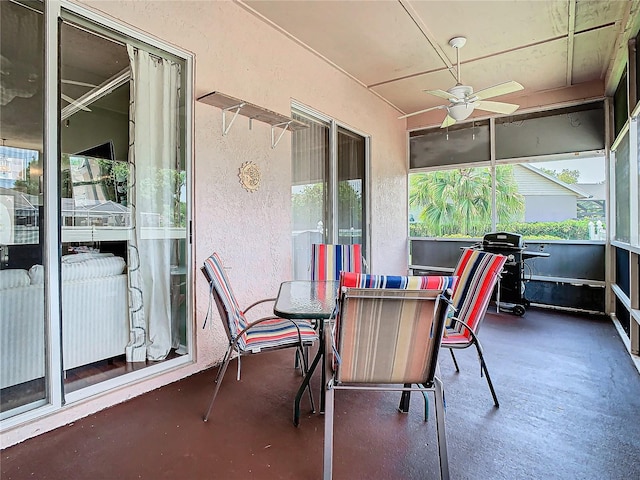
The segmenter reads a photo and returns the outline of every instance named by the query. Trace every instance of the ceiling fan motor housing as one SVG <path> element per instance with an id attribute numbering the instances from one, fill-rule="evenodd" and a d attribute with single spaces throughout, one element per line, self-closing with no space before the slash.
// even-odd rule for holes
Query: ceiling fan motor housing
<path id="1" fill-rule="evenodd" d="M 449 100 L 453 103 L 458 103 L 463 102 L 468 100 L 473 93 L 473 88 L 470 86 L 457 84 L 453 87 L 447 90 L 452 96 Z"/>

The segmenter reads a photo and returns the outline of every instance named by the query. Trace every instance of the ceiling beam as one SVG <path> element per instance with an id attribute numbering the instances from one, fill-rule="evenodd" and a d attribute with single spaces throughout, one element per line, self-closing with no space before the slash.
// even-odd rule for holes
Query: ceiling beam
<path id="1" fill-rule="evenodd" d="M 457 73 L 454 72 L 453 64 L 439 45 L 435 37 L 420 16 L 414 9 L 409 0 L 398 0 L 398 1 L 421 32 L 423 34 L 427 41 L 442 61 L 453 78 L 457 81 Z"/>
<path id="2" fill-rule="evenodd" d="M 618 34 L 612 51 L 608 57 L 612 60 L 606 65 L 601 75 L 605 80 L 605 96 L 613 96 L 627 64 L 628 52 L 628 43 L 629 39 L 637 35 L 640 28 L 640 0 L 634 0 L 627 2 L 625 7 L 625 11 L 618 27 Z"/>

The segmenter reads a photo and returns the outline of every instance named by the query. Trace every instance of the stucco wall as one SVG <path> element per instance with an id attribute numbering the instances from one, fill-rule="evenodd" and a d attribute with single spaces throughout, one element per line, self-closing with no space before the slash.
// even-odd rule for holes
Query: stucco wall
<path id="1" fill-rule="evenodd" d="M 396 118 L 399 113 L 351 79 L 234 3 L 213 1 L 100 1 L 81 2 L 135 28 L 195 54 L 195 98 L 215 90 L 290 116 L 291 98 L 316 109 L 371 137 L 371 269 L 381 273 L 406 273 L 407 236 L 406 231 L 406 123 Z M 197 339 L 197 363 L 64 409 L 46 418 L 3 434 L 3 446 L 12 444 L 200 370 L 219 361 L 225 348 L 224 332 L 215 318 L 211 329 L 200 329 L 207 307 L 207 286 L 198 268 L 212 251 L 218 251 L 230 268 L 229 275 L 241 305 L 259 298 L 274 296 L 281 281 L 291 278 L 291 219 L 290 188 L 291 174 L 290 133 L 286 134 L 275 149 L 271 149 L 270 127 L 257 121 L 249 131 L 247 118 L 238 117 L 227 136 L 222 136 L 221 110 L 196 101 L 194 111 L 194 228 L 195 328 Z M 241 164 L 249 160 L 257 163 L 262 172 L 262 185 L 256 193 L 248 193 L 240 185 L 237 173 Z"/>

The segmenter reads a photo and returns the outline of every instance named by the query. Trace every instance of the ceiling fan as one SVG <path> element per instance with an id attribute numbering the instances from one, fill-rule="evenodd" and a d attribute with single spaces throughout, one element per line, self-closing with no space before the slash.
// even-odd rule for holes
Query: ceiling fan
<path id="1" fill-rule="evenodd" d="M 449 105 L 440 105 L 397 117 L 401 119 L 438 109 L 447 109 L 447 114 L 440 128 L 447 127 L 468 118 L 475 109 L 504 114 L 511 114 L 518 109 L 520 105 L 493 101 L 487 101 L 486 99 L 495 97 L 522 90 L 524 86 L 514 81 L 508 81 L 474 92 L 473 87 L 462 84 L 460 73 L 460 50 L 466 43 L 466 37 L 454 37 L 449 42 L 450 46 L 456 49 L 457 54 L 456 85 L 447 90 L 425 90 L 425 92 L 449 101 Z"/>

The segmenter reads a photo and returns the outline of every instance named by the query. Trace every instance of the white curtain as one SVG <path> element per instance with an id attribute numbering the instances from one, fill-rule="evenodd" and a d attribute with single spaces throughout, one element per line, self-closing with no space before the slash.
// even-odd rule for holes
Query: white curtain
<path id="1" fill-rule="evenodd" d="M 175 214 L 174 195 L 170 179 L 176 171 L 178 163 L 178 110 L 180 78 L 180 66 L 175 63 L 131 46 L 127 45 L 131 67 L 129 131 L 129 156 L 130 178 L 128 198 L 134 224 L 133 235 L 129 243 L 129 295 L 131 338 L 126 350 L 127 362 L 164 359 L 172 348 L 171 313 L 171 251 L 174 240 L 169 239 L 167 228 L 174 225 Z"/>

